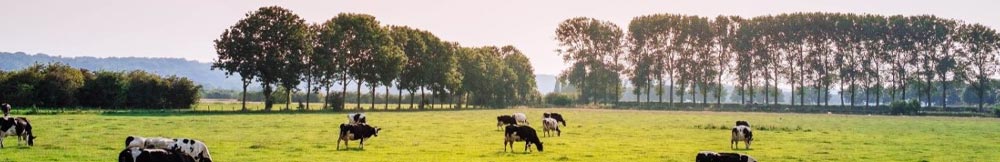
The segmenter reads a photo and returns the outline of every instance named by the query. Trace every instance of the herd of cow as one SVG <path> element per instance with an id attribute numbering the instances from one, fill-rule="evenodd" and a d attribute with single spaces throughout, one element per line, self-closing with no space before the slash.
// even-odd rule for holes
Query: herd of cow
<path id="1" fill-rule="evenodd" d="M 202 141 L 186 138 L 173 138 L 128 136 L 125 141 L 125 149 L 119 153 L 119 162 L 208 162 L 212 161 L 207 145 Z M 526 114 L 522 113 L 514 113 L 510 115 L 501 115 L 497 117 L 497 129 L 503 128 L 504 138 L 504 151 L 506 152 L 508 148 L 512 150 L 515 142 L 525 142 L 524 152 L 530 152 L 531 145 L 535 145 L 538 151 L 544 151 L 543 143 L 538 136 L 536 130 L 530 126 Z M 362 113 L 348 114 L 348 122 L 340 125 L 339 137 L 337 143 L 338 151 L 342 140 L 348 146 L 349 141 L 359 140 L 360 149 L 364 149 L 364 141 L 369 138 L 378 136 L 380 128 L 367 124 L 366 116 Z M 3 138 L 9 136 L 18 136 L 18 145 L 25 140 L 28 146 L 33 146 L 35 137 L 32 131 L 31 125 L 27 118 L 21 117 L 9 117 L 5 110 L 5 114 L 0 121 L 0 148 L 3 147 Z M 731 148 L 736 149 L 740 142 L 745 142 L 744 149 L 749 149 L 753 136 L 749 122 L 745 121 L 737 121 L 736 126 L 732 128 Z M 719 153 L 704 151 L 697 153 L 696 161 L 702 162 L 731 161 L 756 161 L 752 157 L 736 153 Z M 542 121 L 544 136 L 561 136 L 560 123 L 565 127 L 567 123 L 560 113 L 544 113 Z"/>

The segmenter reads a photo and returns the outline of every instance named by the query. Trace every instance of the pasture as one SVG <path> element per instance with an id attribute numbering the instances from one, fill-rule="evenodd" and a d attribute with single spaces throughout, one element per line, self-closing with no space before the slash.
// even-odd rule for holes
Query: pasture
<path id="1" fill-rule="evenodd" d="M 17 146 L 13 137 L 5 138 L 5 148 L 0 151 L 0 161 L 114 161 L 124 144 L 124 138 L 129 135 L 195 138 L 207 142 L 215 161 L 585 161 L 693 161 L 696 153 L 703 150 L 730 152 L 729 129 L 737 119 L 749 120 L 754 129 L 754 142 L 751 150 L 734 150 L 752 156 L 761 161 L 986 161 L 1000 159 L 1000 119 L 990 118 L 915 117 L 807 114 L 697 112 L 579 109 L 501 109 L 493 110 L 382 112 L 367 112 L 368 123 L 383 128 L 379 135 L 367 141 L 364 150 L 358 149 L 358 141 L 352 141 L 349 149 L 337 150 L 336 140 L 339 124 L 347 121 L 344 113 L 210 114 L 117 114 L 27 115 L 32 121 L 38 138 L 34 147 Z M 561 137 L 540 137 L 545 146 L 545 152 L 523 153 L 523 142 L 515 143 L 515 152 L 503 152 L 502 133 L 496 126 L 496 115 L 527 112 L 531 124 L 541 136 L 541 114 L 546 111 L 563 113 L 567 121 Z"/>

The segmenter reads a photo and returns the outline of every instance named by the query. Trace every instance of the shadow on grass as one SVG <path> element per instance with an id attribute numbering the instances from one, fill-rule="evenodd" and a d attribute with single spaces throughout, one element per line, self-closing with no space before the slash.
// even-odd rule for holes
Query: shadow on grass
<path id="1" fill-rule="evenodd" d="M 351 148 L 353 147 L 349 147 L 345 148 L 337 149 L 336 151 L 344 152 L 346 151 L 355 152 L 366 151 L 362 148 L 356 147 Z"/>

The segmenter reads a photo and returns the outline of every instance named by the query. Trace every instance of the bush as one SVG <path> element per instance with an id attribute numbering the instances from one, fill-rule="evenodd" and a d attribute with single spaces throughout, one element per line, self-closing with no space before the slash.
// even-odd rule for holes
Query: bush
<path id="1" fill-rule="evenodd" d="M 545 100 L 547 104 L 558 106 L 568 106 L 572 104 L 574 99 L 571 96 L 563 94 L 557 93 L 550 93 L 545 96 Z"/>
<path id="2" fill-rule="evenodd" d="M 921 106 L 919 101 L 917 100 L 904 100 L 902 101 L 895 101 L 890 104 L 891 112 L 894 115 L 915 115 L 919 113 L 920 107 Z"/>
<path id="3" fill-rule="evenodd" d="M 84 69 L 75 68 L 60 63 L 44 64 L 36 64 L 21 70 L 0 73 L 0 102 L 6 102 L 21 107 L 70 107 L 79 106 L 109 108 L 127 107 L 134 108 L 189 108 L 198 101 L 201 86 L 186 78 L 173 76 L 165 78 L 154 74 L 139 70 L 128 72 L 109 72 L 103 71 L 95 72 Z"/>
<path id="4" fill-rule="evenodd" d="M 993 110 L 996 117 L 1000 117 L 1000 104 L 997 104 L 996 106 L 995 104 Z"/>

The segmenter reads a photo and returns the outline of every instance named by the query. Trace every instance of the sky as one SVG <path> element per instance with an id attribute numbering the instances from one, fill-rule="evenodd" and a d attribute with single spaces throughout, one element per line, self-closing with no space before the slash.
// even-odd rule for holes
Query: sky
<path id="1" fill-rule="evenodd" d="M 279 6 L 289 9 L 311 23 L 320 23 L 344 12 L 372 14 L 384 25 L 404 25 L 430 31 L 444 40 L 457 42 L 465 46 L 514 45 L 529 57 L 537 74 L 557 74 L 567 66 L 555 50 L 559 48 L 554 35 L 556 26 L 563 20 L 576 17 L 589 17 L 613 22 L 624 29 L 633 17 L 661 13 L 685 14 L 712 17 L 720 15 L 737 15 L 747 17 L 799 12 L 833 12 L 893 15 L 917 15 L 930 14 L 971 23 L 978 23 L 995 28 L 1000 27 L 999 1 L 993 0 L 800 0 L 735 0 L 731 1 L 711 0 L 674 1 L 618 0 L 595 1 L 587 0 L 504 0 L 486 1 L 464 0 L 444 0 L 422 1 L 416 0 L 314 1 L 192 0 L 163 1 L 123 0 L 52 1 L 48 0 L 0 0 L 0 51 L 9 52 L 43 53 L 68 57 L 81 56 L 108 57 L 161 57 L 182 58 L 210 63 L 216 56 L 212 41 L 218 38 L 222 32 L 250 12 L 265 6 Z"/>

